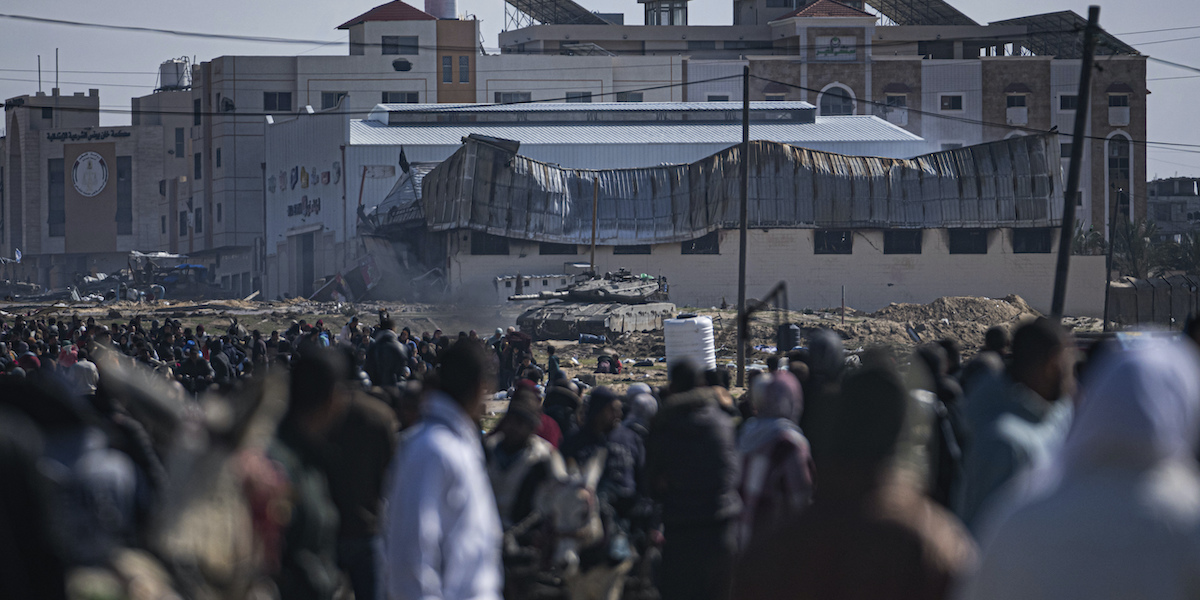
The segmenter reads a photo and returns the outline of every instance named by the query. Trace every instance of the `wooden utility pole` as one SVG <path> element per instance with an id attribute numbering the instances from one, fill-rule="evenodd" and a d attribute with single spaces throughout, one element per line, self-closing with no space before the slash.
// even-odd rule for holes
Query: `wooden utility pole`
<path id="1" fill-rule="evenodd" d="M 1079 182 L 1082 166 L 1087 120 L 1090 111 L 1089 94 L 1100 7 L 1094 5 L 1089 7 L 1088 23 L 1084 33 L 1082 64 L 1078 89 L 1076 113 L 1072 141 L 1072 153 L 1065 193 L 1055 280 L 1051 311 L 1052 318 L 1059 321 L 1063 315 L 1072 243 L 1075 227 L 1076 199 L 1079 194 Z"/>
<path id="2" fill-rule="evenodd" d="M 739 221 L 739 260 L 738 283 L 738 321 L 737 344 L 737 386 L 742 387 L 745 383 L 745 369 L 747 330 L 749 324 L 745 318 L 746 304 L 747 219 L 748 208 L 750 147 L 749 140 L 749 65 L 743 68 L 743 102 L 741 160 L 741 179 Z"/>

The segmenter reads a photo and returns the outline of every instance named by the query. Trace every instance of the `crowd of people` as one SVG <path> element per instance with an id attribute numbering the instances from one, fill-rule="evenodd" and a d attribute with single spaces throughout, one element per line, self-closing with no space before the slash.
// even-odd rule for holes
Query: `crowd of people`
<path id="1" fill-rule="evenodd" d="M 813 330 L 806 346 L 770 358 L 765 371 L 750 372 L 745 395 L 732 396 L 730 372 L 681 361 L 669 365 L 666 387 L 635 383 L 620 392 L 567 376 L 553 346 L 539 365 L 531 338 L 511 328 L 492 334 L 399 331 L 384 312 L 373 326 L 353 317 L 340 328 L 302 321 L 264 336 L 232 322 L 224 333 L 137 317 L 105 327 L 94 320 L 17 317 L 0 323 L 0 586 L 0 598 L 189 597 L 452 599 L 661 597 L 666 600 L 793 598 L 1200 598 L 1200 476 L 1196 462 L 1200 417 L 1200 353 L 1187 335 L 1081 345 L 1056 323 L 1045 319 L 988 330 L 984 349 L 965 361 L 954 339 L 923 345 L 901 360 L 881 348 L 848 354 L 835 331 Z M 499 398 L 508 401 L 502 418 L 485 431 L 486 406 Z"/>

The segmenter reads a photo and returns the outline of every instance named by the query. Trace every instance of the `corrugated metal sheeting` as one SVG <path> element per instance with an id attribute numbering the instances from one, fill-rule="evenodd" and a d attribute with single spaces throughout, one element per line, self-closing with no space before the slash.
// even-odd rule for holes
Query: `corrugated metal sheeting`
<path id="1" fill-rule="evenodd" d="M 839 155 L 765 141 L 751 142 L 748 214 L 750 227 L 797 228 L 945 228 L 1056 226 L 1060 221 L 1062 190 L 1057 134 L 1038 134 L 930 154 L 907 160 Z M 422 193 L 427 224 L 434 230 L 470 229 L 508 237 L 558 243 L 589 243 L 591 234 L 594 180 L 599 182 L 597 242 L 605 246 L 688 241 L 718 228 L 738 226 L 740 144 L 691 164 L 634 169 L 596 170 L 566 169 L 513 154 L 510 141 L 470 136 L 460 149 L 424 178 Z"/>

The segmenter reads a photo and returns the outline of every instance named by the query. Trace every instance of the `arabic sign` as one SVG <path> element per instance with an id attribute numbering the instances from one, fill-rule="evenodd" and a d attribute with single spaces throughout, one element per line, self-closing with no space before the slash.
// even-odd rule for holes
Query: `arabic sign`
<path id="1" fill-rule="evenodd" d="M 856 61 L 857 54 L 856 37 L 840 36 L 816 36 L 815 54 L 816 60 L 835 61 Z"/>
<path id="2" fill-rule="evenodd" d="M 317 198 L 311 201 L 307 196 L 303 196 L 301 201 L 287 206 L 287 216 L 304 216 L 319 215 L 321 210 L 321 199 Z"/>
<path id="3" fill-rule="evenodd" d="M 90 131 L 85 129 L 78 132 L 65 131 L 53 132 L 48 132 L 46 135 L 48 141 L 60 141 L 67 140 L 72 141 L 95 140 L 103 140 L 112 137 L 118 138 L 131 136 L 131 132 L 127 131 L 119 130 Z"/>

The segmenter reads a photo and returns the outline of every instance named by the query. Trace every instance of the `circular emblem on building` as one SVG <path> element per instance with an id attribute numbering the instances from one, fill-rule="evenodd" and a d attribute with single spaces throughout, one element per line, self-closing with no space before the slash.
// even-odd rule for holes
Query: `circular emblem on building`
<path id="1" fill-rule="evenodd" d="M 94 197 L 103 191 L 107 183 L 108 177 L 108 167 L 104 160 L 98 153 L 89 151 L 78 156 L 72 168 L 72 177 L 75 189 L 82 195 L 86 197 Z"/>

